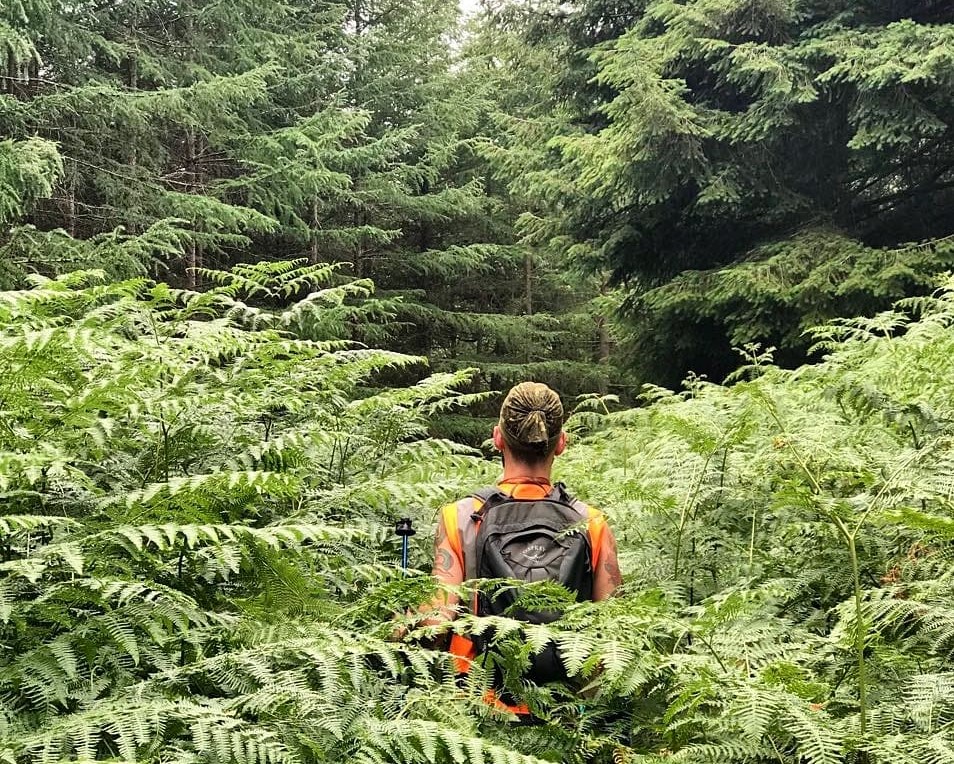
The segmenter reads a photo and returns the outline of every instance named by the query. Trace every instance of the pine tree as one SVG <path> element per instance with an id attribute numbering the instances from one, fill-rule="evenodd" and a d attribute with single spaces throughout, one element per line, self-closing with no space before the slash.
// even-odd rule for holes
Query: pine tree
<path id="1" fill-rule="evenodd" d="M 605 386 L 606 372 L 594 364 L 597 331 L 590 315 L 572 313 L 582 300 L 572 278 L 566 283 L 548 267 L 539 267 L 539 256 L 520 243 L 512 231 L 519 211 L 507 188 L 499 183 L 480 148 L 496 130 L 488 116 L 494 109 L 495 81 L 463 65 L 451 42 L 458 7 L 450 2 L 411 3 L 399 13 L 392 7 L 362 1 L 349 7 L 349 29 L 354 30 L 355 68 L 347 87 L 347 101 L 369 113 L 368 134 L 396 149 L 386 164 L 351 170 L 355 191 L 342 195 L 337 208 L 324 209 L 324 219 L 351 221 L 365 235 L 358 240 L 332 242 L 331 257 L 353 262 L 355 275 L 372 277 L 394 316 L 391 341 L 403 350 L 428 356 L 437 369 L 480 368 L 480 387 L 500 390 L 523 378 L 533 377 L 554 383 L 570 396 Z M 489 421 L 445 418 L 440 425 L 474 443 L 489 433 Z"/>
<path id="2" fill-rule="evenodd" d="M 0 103 L 0 126 L 20 139 L 36 134 L 58 141 L 64 168 L 55 191 L 3 242 L 5 260 L 20 269 L 53 272 L 94 263 L 120 276 L 168 268 L 174 281 L 190 288 L 200 287 L 202 268 L 268 257 L 347 263 L 350 277 L 375 279 L 380 296 L 362 303 L 362 320 L 354 322 L 353 340 L 382 342 L 430 357 L 438 369 L 485 368 L 480 388 L 502 388 L 527 375 L 564 383 L 568 396 L 605 386 L 605 373 L 593 365 L 595 326 L 589 314 L 552 318 L 580 303 L 575 286 L 562 281 L 537 253 L 519 245 L 512 228 L 518 212 L 476 148 L 490 129 L 492 84 L 462 70 L 455 46 L 457 6 L 443 0 L 393 6 L 371 2 L 319 7 L 303 2 L 225 5 L 198 0 L 172 5 L 156 0 L 115 5 L 74 4 L 47 9 L 44 17 L 14 18 L 37 72 Z"/>
<path id="3" fill-rule="evenodd" d="M 938 247 L 932 259 L 908 242 L 931 245 L 952 233 L 946 210 L 951 203 L 950 79 L 945 64 L 953 41 L 950 11 L 937 2 L 808 4 L 711 0 L 674 4 L 662 1 L 631 5 L 584 4 L 571 18 L 563 35 L 577 57 L 589 55 L 594 82 L 583 90 L 590 103 L 571 102 L 571 132 L 553 135 L 550 145 L 561 159 L 539 190 L 556 189 L 556 198 L 543 230 L 556 247 L 630 285 L 629 309 L 643 372 L 673 382 L 690 366 L 720 374 L 731 368 L 730 339 L 741 336 L 783 346 L 795 360 L 806 351 L 805 341 L 792 341 L 806 315 L 805 300 L 814 283 L 823 284 L 831 262 L 827 255 L 849 239 L 841 271 L 869 310 L 885 307 L 895 298 L 924 288 L 926 278 L 950 264 L 948 247 Z M 770 281 L 738 289 L 752 269 L 731 273 L 734 263 L 765 261 L 784 248 L 786 256 L 773 259 L 783 285 Z M 815 314 L 856 310 L 856 298 L 839 299 L 836 286 L 810 308 Z M 560 31 L 557 22 L 537 15 L 524 29 Z M 575 81 L 568 76 L 557 86 L 565 93 Z M 816 270 L 800 267 L 805 260 L 820 264 Z M 763 308 L 779 320 L 761 321 Z M 827 238 L 820 251 L 809 244 Z"/>
<path id="4" fill-rule="evenodd" d="M 543 325 L 539 344 L 572 347 L 571 358 L 579 363 L 555 365 L 548 373 L 579 391 L 605 390 L 615 374 L 608 364 L 614 343 L 608 318 L 611 312 L 606 276 L 579 267 L 575 262 L 552 251 L 540 227 L 552 204 L 556 189 L 547 187 L 544 180 L 553 166 L 548 139 L 568 130 L 566 105 L 554 92 L 565 63 L 566 46 L 555 45 L 528 45 L 516 29 L 524 16 L 518 8 L 506 8 L 495 17 L 487 15 L 473 25 L 465 56 L 468 75 L 473 81 L 487 83 L 488 101 L 485 136 L 476 146 L 512 232 L 515 255 L 523 259 L 523 297 L 527 313 L 543 313 L 550 331 Z"/>
<path id="5" fill-rule="evenodd" d="M 29 225 L 14 232 L 6 248 L 11 259 L 38 267 L 58 267 L 95 262 L 125 274 L 147 267 L 170 267 L 191 287 L 199 266 L 233 258 L 280 224 L 275 204 L 248 205 L 263 200 L 234 186 L 237 177 L 254 182 L 258 144 L 276 131 L 271 159 L 285 167 L 284 181 L 315 171 L 316 159 L 309 159 L 286 133 L 301 124 L 303 137 L 313 133 L 316 122 L 334 120 L 334 131 L 348 133 L 354 118 L 336 107 L 332 85 L 341 61 L 340 13 L 333 7 L 321 10 L 303 4 L 249 3 L 239 6 L 200 2 L 171 4 L 150 0 L 111 6 L 76 4 L 58 7 L 41 20 L 32 17 L 24 32 L 34 41 L 34 75 L 4 99 L 0 120 L 7 132 L 20 136 L 45 135 L 58 142 L 64 161 L 64 174 L 51 202 L 33 214 Z M 326 193 L 334 193 L 340 184 L 325 173 Z"/>

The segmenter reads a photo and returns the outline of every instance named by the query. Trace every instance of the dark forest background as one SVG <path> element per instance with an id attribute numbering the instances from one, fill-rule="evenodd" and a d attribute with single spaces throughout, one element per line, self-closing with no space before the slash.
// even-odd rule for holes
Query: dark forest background
<path id="1" fill-rule="evenodd" d="M 754 343 L 790 367 L 810 358 L 806 328 L 840 315 L 874 315 L 900 297 L 927 292 L 952 262 L 954 178 L 954 12 L 948 2 L 904 0 L 869 2 L 749 0 L 487 3 L 465 20 L 452 0 L 274 1 L 132 0 L 62 3 L 45 0 L 6 0 L 0 17 L 0 284 L 16 287 L 28 275 L 95 266 L 118 278 L 144 273 L 192 290 L 210 285 L 207 271 L 245 262 L 294 259 L 341 264 L 340 279 L 371 279 L 375 294 L 342 304 L 342 324 L 350 338 L 427 356 L 435 370 L 479 368 L 474 389 L 499 389 L 528 377 L 556 384 L 569 397 L 596 391 L 631 398 L 644 381 L 676 386 L 690 371 L 720 381 L 738 364 L 738 349 Z M 487 424 L 464 416 L 440 420 L 450 434 L 473 441 Z"/>

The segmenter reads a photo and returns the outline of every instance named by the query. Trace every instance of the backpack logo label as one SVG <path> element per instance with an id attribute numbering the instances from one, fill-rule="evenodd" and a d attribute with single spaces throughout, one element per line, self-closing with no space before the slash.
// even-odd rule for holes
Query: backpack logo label
<path id="1" fill-rule="evenodd" d="M 533 562 L 539 561 L 547 551 L 545 546 L 541 544 L 529 544 L 524 550 L 524 557 Z"/>

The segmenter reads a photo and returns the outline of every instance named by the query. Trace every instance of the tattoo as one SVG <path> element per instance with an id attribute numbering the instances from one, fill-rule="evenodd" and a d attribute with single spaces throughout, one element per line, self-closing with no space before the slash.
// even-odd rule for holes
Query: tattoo
<path id="1" fill-rule="evenodd" d="M 435 559 L 434 572 L 448 573 L 452 570 L 454 561 L 453 555 L 444 545 L 448 538 L 447 531 L 442 519 L 438 524 L 437 534 L 435 540 Z"/>
<path id="2" fill-rule="evenodd" d="M 608 558 L 603 562 L 603 567 L 614 586 L 620 586 L 622 583 L 622 577 L 620 569 L 617 562 L 614 558 Z"/>
<path id="3" fill-rule="evenodd" d="M 453 566 L 453 555 L 445 548 L 441 548 L 436 551 L 435 568 L 437 570 L 445 573 L 450 572 Z"/>
<path id="4" fill-rule="evenodd" d="M 608 578 L 615 588 L 622 584 L 622 575 L 618 564 L 617 555 L 617 546 L 614 538 L 611 537 L 607 546 L 606 552 L 602 566 Z"/>

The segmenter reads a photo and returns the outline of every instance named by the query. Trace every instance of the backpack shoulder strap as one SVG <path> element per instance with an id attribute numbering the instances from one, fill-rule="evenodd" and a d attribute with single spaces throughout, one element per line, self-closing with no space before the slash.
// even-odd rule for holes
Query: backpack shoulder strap
<path id="1" fill-rule="evenodd" d="M 475 507 L 478 509 L 488 502 L 492 498 L 498 495 L 506 496 L 497 485 L 492 485 L 488 486 L 485 486 L 473 492 L 472 496 L 475 500 Z"/>
<path id="2" fill-rule="evenodd" d="M 442 510 L 442 518 L 450 546 L 461 561 L 466 581 L 475 577 L 475 545 L 480 510 L 489 498 L 499 492 L 495 486 L 484 488 L 454 503 L 444 506 Z"/>
<path id="3" fill-rule="evenodd" d="M 503 500 L 507 500 L 511 498 L 497 486 L 493 485 L 480 488 L 472 494 L 473 506 L 471 513 L 471 518 L 474 526 L 479 526 L 482 519 L 484 510 L 492 500 L 499 498 Z"/>
<path id="4" fill-rule="evenodd" d="M 602 512 L 588 505 L 570 494 L 562 482 L 558 482 L 554 485 L 551 497 L 568 504 L 574 508 L 587 523 L 587 530 L 590 542 L 592 566 L 595 571 L 600 562 L 602 546 L 607 526 L 606 519 Z"/>
<path id="5" fill-rule="evenodd" d="M 574 510 L 579 516 L 581 520 L 589 519 L 589 509 L 588 505 L 569 493 L 566 487 L 563 483 L 556 483 L 547 499 L 559 502 L 568 506 Z"/>
<path id="6" fill-rule="evenodd" d="M 547 498 L 561 502 L 575 508 L 578 503 L 576 499 L 569 493 L 564 483 L 558 482 L 553 485 L 550 493 Z"/>
<path id="7" fill-rule="evenodd" d="M 468 547 L 472 546 L 474 532 L 471 526 L 476 524 L 479 512 L 489 495 L 486 488 L 470 496 L 453 503 L 444 506 L 441 513 L 442 519 L 448 538 L 449 543 L 453 550 L 462 561 L 466 561 Z"/>

